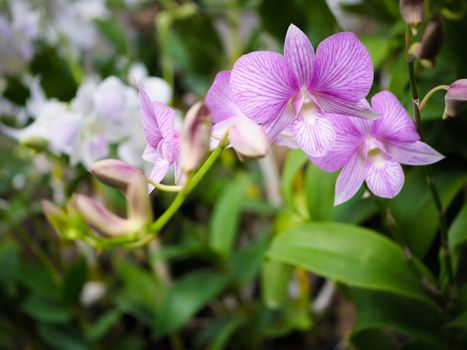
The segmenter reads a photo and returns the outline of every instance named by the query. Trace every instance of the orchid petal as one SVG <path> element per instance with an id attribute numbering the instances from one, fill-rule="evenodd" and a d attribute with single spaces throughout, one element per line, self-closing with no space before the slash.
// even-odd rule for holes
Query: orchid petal
<path id="1" fill-rule="evenodd" d="M 336 171 L 345 165 L 360 146 L 363 141 L 363 135 L 358 128 L 354 124 L 354 118 L 338 116 L 332 116 L 330 119 L 334 126 L 334 130 L 336 135 L 335 142 L 332 148 L 325 156 L 317 158 L 318 157 L 310 157 L 310 160 L 323 170 L 330 172 Z M 359 119 L 355 119 L 356 120 L 365 120 Z"/>
<path id="2" fill-rule="evenodd" d="M 214 123 L 217 123 L 221 121 L 237 115 L 242 115 L 241 111 L 235 103 L 230 88 L 230 81 L 231 71 L 223 71 L 218 73 L 212 85 L 208 91 L 205 99 L 205 103 L 209 109 Z"/>
<path id="3" fill-rule="evenodd" d="M 360 41 L 354 33 L 344 32 L 330 36 L 319 44 L 313 63 L 313 77 L 309 87 L 311 91 L 325 94 L 349 101 L 358 101 L 366 97 L 373 83 L 373 67 L 370 55 L 367 49 Z"/>
<path id="4" fill-rule="evenodd" d="M 358 152 L 355 152 L 348 162 L 343 168 L 337 180 L 336 184 L 335 205 L 341 204 L 352 198 L 362 185 L 365 178 L 365 162 L 363 158 Z"/>
<path id="5" fill-rule="evenodd" d="M 396 97 L 388 91 L 382 91 L 372 97 L 372 106 L 375 111 L 381 114 L 381 117 L 375 121 L 372 131 L 373 135 L 381 139 L 387 140 L 408 142 L 420 140 L 420 138 L 416 130 L 414 123 L 407 112 Z"/>
<path id="6" fill-rule="evenodd" d="M 425 165 L 435 163 L 439 161 L 444 158 L 444 156 L 425 143 L 418 141 L 413 142 L 395 142 L 387 143 L 386 146 L 387 151 L 394 161 L 402 164 L 413 165 Z"/>
<path id="7" fill-rule="evenodd" d="M 326 94 L 318 93 L 313 93 L 312 96 L 323 112 L 323 113 L 330 114 L 368 119 L 376 119 L 379 115 L 374 111 L 373 111 L 368 103 L 364 98 L 359 101 L 350 101 L 335 97 Z"/>
<path id="8" fill-rule="evenodd" d="M 312 62 L 314 55 L 314 50 L 312 45 L 307 37 L 299 28 L 292 24 L 291 24 L 288 29 L 285 40 L 284 49 L 284 56 L 294 72 L 299 86 L 307 86 L 312 77 Z"/>
<path id="9" fill-rule="evenodd" d="M 140 88 L 139 93 L 141 109 L 141 119 L 145 137 L 149 145 L 156 148 L 162 138 L 162 135 L 159 127 L 154 109 L 152 104 L 147 94 Z"/>
<path id="10" fill-rule="evenodd" d="M 155 183 L 160 183 L 166 175 L 168 171 L 170 165 L 169 164 L 165 159 L 161 158 L 159 158 L 154 164 L 153 168 L 149 177 L 149 179 Z M 155 187 L 149 184 L 148 187 L 150 193 L 154 188 Z"/>
<path id="11" fill-rule="evenodd" d="M 235 150 L 241 155 L 252 158 L 256 158 L 265 156 L 269 148 L 269 144 L 267 136 L 262 127 L 246 117 L 237 117 L 229 133 L 229 140 Z"/>
<path id="12" fill-rule="evenodd" d="M 392 198 L 398 194 L 402 188 L 404 181 L 404 174 L 400 164 L 391 160 L 385 155 L 381 153 L 372 158 L 371 156 L 367 162 L 367 168 L 366 181 L 371 192 L 379 197 L 388 198 Z"/>
<path id="13" fill-rule="evenodd" d="M 248 117 L 259 123 L 264 123 L 276 118 L 284 109 L 287 103 L 298 91 L 298 86 L 293 72 L 284 57 L 274 52 L 264 51 L 259 51 L 247 54 L 239 58 L 235 64 L 231 74 L 230 85 L 234 100 L 242 112 Z"/>
<path id="14" fill-rule="evenodd" d="M 278 135 L 292 124 L 292 122 L 296 116 L 296 113 L 291 103 L 287 103 L 287 104 L 277 117 L 262 125 L 271 142 L 275 142 L 275 140 Z"/>
<path id="15" fill-rule="evenodd" d="M 335 133 L 333 124 L 326 118 L 317 116 L 309 118 L 298 116 L 293 123 L 293 128 L 296 141 L 300 148 L 307 154 L 312 157 L 323 157 L 331 148 L 335 141 Z"/>

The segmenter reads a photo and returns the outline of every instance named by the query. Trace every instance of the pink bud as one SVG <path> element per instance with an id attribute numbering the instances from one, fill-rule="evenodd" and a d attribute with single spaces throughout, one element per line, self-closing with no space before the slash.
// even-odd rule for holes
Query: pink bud
<path id="1" fill-rule="evenodd" d="M 135 226 L 139 227 L 143 227 L 148 224 L 152 221 L 152 209 L 149 195 L 148 195 L 146 178 L 143 176 L 135 176 L 130 183 L 126 192 L 127 204 L 127 216 L 128 220 L 132 221 Z"/>
<path id="2" fill-rule="evenodd" d="M 444 26 L 443 22 L 440 18 L 436 18 L 429 21 L 426 26 L 424 30 L 422 38 L 420 43 L 415 43 L 410 50 L 413 55 L 424 62 L 431 63 L 431 66 L 434 62 L 436 57 L 440 51 L 442 47 L 444 39 Z"/>
<path id="3" fill-rule="evenodd" d="M 114 159 L 106 159 L 97 162 L 93 164 L 90 170 L 93 175 L 106 184 L 119 189 L 126 192 L 129 182 L 130 183 L 134 177 L 140 177 L 145 175 L 142 172 L 142 171 L 122 161 Z"/>
<path id="4" fill-rule="evenodd" d="M 400 0 L 400 12 L 402 16 L 406 23 L 414 27 L 420 23 L 423 18 L 424 2 L 423 0 Z"/>
<path id="5" fill-rule="evenodd" d="M 461 79 L 456 81 L 450 85 L 447 92 L 445 96 L 445 110 L 443 115 L 443 119 L 446 119 L 448 117 L 455 117 L 459 113 L 463 103 L 467 100 L 467 79 Z"/>
<path id="6" fill-rule="evenodd" d="M 209 147 L 211 121 L 211 117 L 208 109 L 200 100 L 190 108 L 186 114 L 183 126 L 182 135 L 180 154 L 180 165 L 184 172 L 190 172 L 196 169 L 200 165 L 208 151 Z"/>
<path id="7" fill-rule="evenodd" d="M 105 235 L 113 236 L 124 235 L 134 230 L 130 221 L 119 217 L 111 212 L 105 207 L 94 199 L 85 195 L 79 194 L 74 194 L 72 198 L 73 206 L 83 218 L 89 226 L 90 226 L 98 232 Z"/>
<path id="8" fill-rule="evenodd" d="M 261 126 L 260 126 L 248 118 L 237 118 L 229 131 L 229 141 L 240 157 L 251 158 L 259 158 L 265 156 L 268 151 L 269 147 L 268 139 Z"/>

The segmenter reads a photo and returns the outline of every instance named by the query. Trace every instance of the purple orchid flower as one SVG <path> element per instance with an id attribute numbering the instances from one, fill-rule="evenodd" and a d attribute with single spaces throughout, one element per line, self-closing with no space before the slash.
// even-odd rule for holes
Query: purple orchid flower
<path id="1" fill-rule="evenodd" d="M 160 183 L 167 173 L 170 168 L 174 166 L 176 182 L 179 177 L 178 174 L 179 168 L 180 132 L 174 128 L 175 111 L 163 104 L 157 101 L 151 102 L 147 94 L 141 88 L 139 92 L 141 106 L 142 118 L 142 124 L 145 137 L 148 143 L 143 154 L 143 159 L 154 164 L 153 170 L 150 175 L 150 179 L 156 183 Z M 153 190 L 152 185 L 149 190 Z"/>
<path id="2" fill-rule="evenodd" d="M 330 115 L 340 115 L 364 118 L 372 118 L 376 117 L 363 99 L 367 96 L 373 81 L 373 68 L 371 58 L 368 51 L 355 35 L 349 32 L 338 33 L 321 42 L 315 54 L 313 47 L 304 33 L 294 25 L 290 25 L 285 39 L 284 56 L 274 52 L 264 51 L 255 52 L 244 55 L 235 63 L 230 81 L 230 85 L 235 102 L 245 115 L 264 126 L 271 140 L 275 141 L 277 135 L 287 128 L 291 129 L 297 143 L 309 156 L 318 157 L 324 156 L 333 146 L 335 139 L 335 131 Z"/>
<path id="3" fill-rule="evenodd" d="M 223 71 L 218 73 L 205 98 L 205 102 L 209 109 L 214 123 L 211 132 L 212 138 L 211 147 L 216 147 L 223 137 L 228 134 L 230 144 L 241 157 L 256 158 L 265 156 L 269 148 L 269 144 L 267 136 L 262 127 L 244 115 L 235 103 L 232 96 L 229 85 L 231 73 L 230 71 Z"/>
<path id="4" fill-rule="evenodd" d="M 343 168 L 337 180 L 336 187 L 335 206 L 350 199 L 358 190 L 365 180 L 371 192 L 380 197 L 391 198 L 399 194 L 404 182 L 404 174 L 400 164 L 415 165 L 425 165 L 435 163 L 445 157 L 421 141 L 414 124 L 407 112 L 394 95 L 387 91 L 383 91 L 372 97 L 372 108 L 382 116 L 375 121 L 353 118 L 331 117 L 336 126 L 336 141 L 332 150 L 323 158 L 310 158 L 315 164 L 326 171 L 333 172 Z"/>

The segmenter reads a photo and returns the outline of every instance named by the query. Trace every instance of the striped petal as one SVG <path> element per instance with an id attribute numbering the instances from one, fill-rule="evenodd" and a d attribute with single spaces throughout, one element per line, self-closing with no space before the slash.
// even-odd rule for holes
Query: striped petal
<path id="1" fill-rule="evenodd" d="M 284 49 L 284 56 L 294 72 L 299 86 L 308 86 L 309 83 L 312 77 L 312 62 L 314 55 L 314 50 L 312 45 L 307 37 L 299 28 L 292 24 L 291 24 L 288 29 L 285 40 Z"/>
<path id="2" fill-rule="evenodd" d="M 348 162 L 343 168 L 338 178 L 336 183 L 335 200 L 335 205 L 341 204 L 352 198 L 362 185 L 365 178 L 365 161 L 361 155 L 357 152 L 355 152 Z"/>

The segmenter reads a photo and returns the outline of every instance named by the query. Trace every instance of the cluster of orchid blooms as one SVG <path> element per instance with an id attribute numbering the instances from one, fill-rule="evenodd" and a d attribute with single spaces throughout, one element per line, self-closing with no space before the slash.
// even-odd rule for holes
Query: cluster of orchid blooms
<path id="1" fill-rule="evenodd" d="M 231 71 L 219 72 L 204 101 L 212 117 L 211 147 L 215 147 L 227 136 L 229 143 L 242 158 L 256 158 L 264 156 L 272 143 L 303 150 L 312 162 L 325 171 L 333 172 L 342 169 L 336 183 L 335 205 L 351 199 L 365 181 L 370 191 L 379 197 L 392 198 L 398 194 L 404 184 L 404 175 L 401 164 L 414 165 L 427 165 L 441 160 L 443 156 L 422 141 L 410 116 L 395 96 L 386 90 L 372 96 L 371 107 L 366 99 L 373 82 L 373 67 L 369 52 L 354 34 L 349 32 L 335 34 L 321 42 L 316 51 L 304 33 L 296 26 L 290 25 L 286 36 L 283 55 L 267 51 L 252 52 L 239 58 Z M 143 158 L 155 165 L 149 179 L 155 183 L 160 183 L 172 165 L 176 170 L 176 182 L 180 181 L 185 156 L 180 155 L 181 132 L 173 127 L 175 112 L 165 105 L 150 100 L 144 91 L 140 89 L 140 99 L 144 132 L 148 143 Z M 189 152 L 197 153 L 193 147 Z"/>

